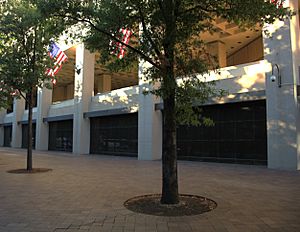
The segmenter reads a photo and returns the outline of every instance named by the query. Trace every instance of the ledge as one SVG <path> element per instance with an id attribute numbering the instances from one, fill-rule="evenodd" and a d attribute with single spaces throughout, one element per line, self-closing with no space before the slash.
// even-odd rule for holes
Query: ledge
<path id="1" fill-rule="evenodd" d="M 62 121 L 67 120 L 73 120 L 73 116 L 74 118 L 73 114 L 67 114 L 69 115 L 54 116 L 43 118 L 43 121 L 44 123 L 47 122 Z"/>
<path id="2" fill-rule="evenodd" d="M 22 124 L 23 125 L 28 124 L 28 120 L 21 120 L 23 121 L 18 121 L 18 124 Z M 32 119 L 32 123 L 36 123 L 36 119 Z"/>
<path id="3" fill-rule="evenodd" d="M 202 106 L 213 105 L 231 103 L 235 103 L 248 101 L 252 101 L 266 99 L 266 95 L 265 90 L 259 90 L 261 91 L 257 91 L 244 93 L 228 94 L 230 95 L 224 97 L 221 99 L 212 99 L 208 100 L 206 103 L 199 105 L 201 104 L 195 104 L 195 106 Z M 163 110 L 163 107 L 164 109 L 163 103 L 158 103 L 156 104 L 155 105 L 155 110 Z"/>
<path id="4" fill-rule="evenodd" d="M 107 110 L 103 110 L 87 112 L 83 113 L 83 117 L 86 118 L 98 117 L 114 115 L 119 115 L 124 114 L 135 113 L 128 107 L 121 107 L 123 108 L 111 109 Z"/>

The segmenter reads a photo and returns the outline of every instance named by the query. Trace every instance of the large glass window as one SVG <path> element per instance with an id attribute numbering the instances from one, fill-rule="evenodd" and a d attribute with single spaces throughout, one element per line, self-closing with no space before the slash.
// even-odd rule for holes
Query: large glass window
<path id="1" fill-rule="evenodd" d="M 72 152 L 73 138 L 73 120 L 65 120 L 63 121 L 49 122 L 49 150 L 53 150 L 62 151 Z"/>
<path id="2" fill-rule="evenodd" d="M 122 115 L 101 117 L 91 118 L 91 132 L 90 149 L 90 153 L 97 154 L 122 155 L 127 156 L 137 156 L 138 148 L 138 140 L 137 142 L 138 134 L 138 119 L 137 113 Z"/>
<path id="3" fill-rule="evenodd" d="M 234 103 L 219 105 L 207 106 L 203 107 L 203 114 L 214 120 L 215 125 L 211 127 L 199 126 L 201 127 L 187 126 L 179 126 L 177 135 L 178 157 L 182 159 L 228 162 L 255 164 L 266 164 L 267 160 L 266 111 L 265 101 L 253 101 L 251 102 Z"/>
<path id="4" fill-rule="evenodd" d="M 27 148 L 28 146 L 28 124 L 23 124 L 22 127 L 22 148 Z M 32 125 L 32 147 L 35 148 L 36 132 L 36 125 L 34 122 Z"/>
<path id="5" fill-rule="evenodd" d="M 4 147 L 11 147 L 12 135 L 12 126 L 4 126 Z"/>

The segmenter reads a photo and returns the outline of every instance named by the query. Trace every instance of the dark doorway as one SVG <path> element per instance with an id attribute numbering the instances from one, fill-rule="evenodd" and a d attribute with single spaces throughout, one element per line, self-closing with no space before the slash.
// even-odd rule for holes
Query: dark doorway
<path id="1" fill-rule="evenodd" d="M 253 164 L 267 164 L 267 140 L 266 117 L 266 104 L 264 99 L 259 101 L 255 101 L 236 103 L 214 105 L 202 107 L 203 115 L 209 117 L 214 120 L 215 125 L 211 127 L 199 126 L 200 127 L 188 126 L 179 126 L 177 136 L 178 158 L 182 159 L 208 161 L 227 162 Z"/>
<path id="2" fill-rule="evenodd" d="M 65 120 L 63 121 L 49 122 L 49 150 L 63 151 L 72 152 L 73 138 L 73 120 Z"/>
<path id="3" fill-rule="evenodd" d="M 28 144 L 28 124 L 23 124 L 22 127 L 22 148 L 27 148 Z M 36 125 L 34 122 L 32 125 L 32 147 L 35 148 L 36 132 Z"/>
<path id="4" fill-rule="evenodd" d="M 90 118 L 91 131 L 90 148 L 90 153 L 95 154 L 120 155 L 121 156 L 133 156 L 137 157 L 138 149 L 138 116 L 136 112 L 131 114 L 117 115 L 101 117 Z"/>
<path id="5" fill-rule="evenodd" d="M 12 127 L 11 125 L 9 126 L 4 126 L 4 147 L 11 147 L 12 137 Z"/>

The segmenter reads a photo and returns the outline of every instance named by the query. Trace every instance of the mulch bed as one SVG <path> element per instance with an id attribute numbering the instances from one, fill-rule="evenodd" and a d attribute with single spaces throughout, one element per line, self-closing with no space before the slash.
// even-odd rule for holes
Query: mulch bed
<path id="1" fill-rule="evenodd" d="M 32 170 L 22 169 L 18 169 L 6 171 L 9 173 L 20 174 L 30 174 L 43 173 L 47 172 L 52 171 L 52 169 L 44 168 L 34 168 Z"/>
<path id="2" fill-rule="evenodd" d="M 160 202 L 161 194 L 152 194 L 148 195 L 138 196 L 130 199 L 125 202 L 124 205 L 127 209 L 137 213 L 147 214 L 151 215 L 162 216 L 187 216 L 196 215 L 211 211 L 217 207 L 217 203 L 210 199 L 204 197 L 193 195 L 180 194 L 180 203 L 175 205 L 169 205 L 161 204 Z"/>

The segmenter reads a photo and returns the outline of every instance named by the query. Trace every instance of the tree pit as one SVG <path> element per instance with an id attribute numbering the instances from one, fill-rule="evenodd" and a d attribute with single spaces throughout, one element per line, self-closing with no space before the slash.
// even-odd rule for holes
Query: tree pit
<path id="1" fill-rule="evenodd" d="M 44 168 L 33 168 L 32 170 L 22 169 L 16 169 L 7 171 L 7 173 L 20 174 L 30 174 L 43 173 L 47 172 L 52 171 L 52 169 Z"/>
<path id="2" fill-rule="evenodd" d="M 183 194 L 179 195 L 180 202 L 177 204 L 160 204 L 161 194 L 152 194 L 150 195 L 145 195 L 139 196 L 129 199 L 124 202 L 124 206 L 129 210 L 138 213 L 153 215 L 158 216 L 189 216 L 201 214 L 211 211 L 217 207 L 217 203 L 214 201 L 205 197 L 193 195 Z"/>

